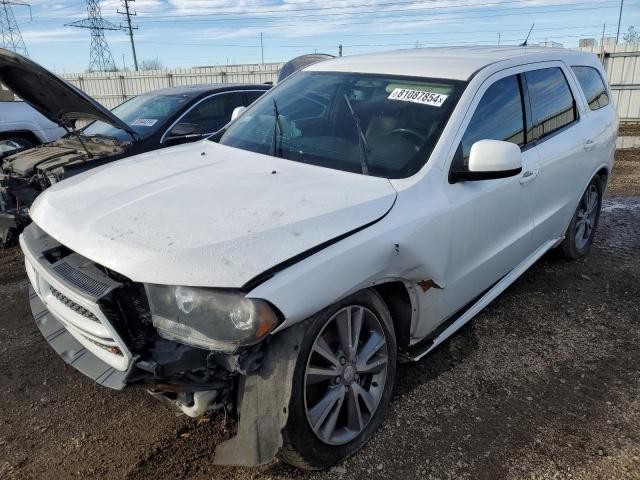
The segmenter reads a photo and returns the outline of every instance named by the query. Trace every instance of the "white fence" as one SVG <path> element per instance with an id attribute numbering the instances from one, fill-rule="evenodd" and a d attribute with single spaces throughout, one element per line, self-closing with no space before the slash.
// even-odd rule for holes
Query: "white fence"
<path id="1" fill-rule="evenodd" d="M 97 72 L 81 74 L 64 74 L 59 76 L 82 90 L 107 107 L 111 108 L 134 96 L 151 90 L 182 85 L 252 83 L 261 84 L 267 82 L 275 82 L 278 71 L 282 64 L 278 63 L 258 64 L 204 67 L 198 68 L 132 72 Z"/>
<path id="2" fill-rule="evenodd" d="M 603 53 L 600 47 L 580 48 L 584 51 L 590 51 L 604 57 L 603 64 L 608 76 L 608 80 L 612 90 L 613 100 L 616 105 L 620 120 L 640 121 L 640 44 L 630 45 L 620 45 Z"/>

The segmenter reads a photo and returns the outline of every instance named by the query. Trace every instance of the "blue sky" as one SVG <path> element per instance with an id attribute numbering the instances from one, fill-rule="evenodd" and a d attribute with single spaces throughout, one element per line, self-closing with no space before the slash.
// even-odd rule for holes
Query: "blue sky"
<path id="1" fill-rule="evenodd" d="M 260 34 L 263 34 L 265 62 L 284 61 L 298 55 L 314 51 L 335 54 L 340 43 L 345 55 L 392 49 L 460 44 L 497 44 L 499 33 L 501 45 L 521 43 L 531 25 L 535 21 L 531 42 L 554 41 L 563 43 L 565 47 L 576 47 L 580 37 L 600 37 L 605 23 L 607 36 L 616 34 L 620 0 L 436 0 L 421 1 L 399 0 L 138 0 L 132 5 L 137 14 L 135 35 L 139 61 L 158 57 L 164 66 L 173 68 L 233 63 L 255 63 L 261 61 Z M 17 6 L 13 8 L 31 58 L 56 72 L 81 72 L 87 68 L 89 55 L 89 30 L 64 27 L 66 23 L 86 18 L 86 6 L 82 0 L 31 0 L 33 20 L 29 18 L 28 8 Z M 131 66 L 133 62 L 127 35 L 123 32 L 107 32 L 106 37 L 117 65 Z M 640 30 L 640 0 L 626 0 L 623 12 L 621 34 L 632 24 Z M 116 12 L 120 8 L 120 0 L 101 0 L 103 18 L 119 24 L 124 20 Z"/>

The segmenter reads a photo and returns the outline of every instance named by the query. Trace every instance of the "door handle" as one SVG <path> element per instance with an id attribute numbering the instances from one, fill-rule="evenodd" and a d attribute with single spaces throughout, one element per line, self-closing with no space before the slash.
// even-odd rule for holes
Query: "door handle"
<path id="1" fill-rule="evenodd" d="M 528 183 L 532 181 L 537 177 L 539 173 L 539 169 L 535 169 L 531 170 L 525 171 L 519 181 L 521 185 L 522 184 Z"/>
<path id="2" fill-rule="evenodd" d="M 587 151 L 591 149 L 595 146 L 595 142 L 593 140 L 589 139 L 585 142 L 584 146 L 584 150 Z"/>

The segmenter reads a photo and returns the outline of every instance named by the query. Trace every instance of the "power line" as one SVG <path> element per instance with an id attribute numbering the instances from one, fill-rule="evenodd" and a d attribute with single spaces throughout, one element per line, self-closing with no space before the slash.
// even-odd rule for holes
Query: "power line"
<path id="1" fill-rule="evenodd" d="M 306 45 L 296 44 L 275 44 L 271 45 L 255 44 L 231 44 L 187 42 L 170 42 L 148 41 L 141 41 L 138 43 L 161 45 L 190 46 L 199 46 L 215 48 L 220 47 L 261 48 L 265 46 L 269 48 L 304 48 L 308 49 L 313 48 L 335 48 L 335 44 L 318 44 L 314 43 Z M 368 47 L 394 47 L 415 46 L 415 41 L 410 42 L 395 43 L 372 43 L 350 44 L 343 44 L 343 47 L 353 48 Z M 449 45 L 453 46 L 466 42 L 436 41 L 432 41 L 424 39 L 418 39 L 422 45 Z M 502 42 L 517 42 L 521 40 L 521 37 L 517 37 L 507 38 L 507 36 L 502 36 Z M 586 34 L 579 34 L 577 35 L 563 35 L 562 38 L 583 38 Z M 549 38 L 548 34 L 547 36 L 540 36 L 532 37 L 529 39 L 538 41 L 545 40 Z M 494 40 L 476 40 L 485 43 L 494 43 Z M 492 35 L 496 35 L 494 31 L 490 32 L 484 32 Z"/>
<path id="2" fill-rule="evenodd" d="M 414 8 L 390 9 L 386 12 L 407 11 L 434 10 L 459 8 L 478 9 L 489 6 L 497 6 L 530 2 L 537 2 L 540 0 L 506 0 L 502 1 L 468 3 L 440 6 L 426 6 L 416 5 L 416 1 L 402 2 L 384 2 L 373 4 L 369 3 L 343 6 L 332 6 L 301 8 L 297 8 L 300 2 L 296 2 L 294 13 L 305 11 L 321 11 L 328 10 L 332 11 L 341 10 L 353 10 L 361 8 L 380 7 L 394 7 L 413 4 Z M 168 15 L 162 14 L 144 14 L 140 12 L 142 18 L 154 18 L 158 17 L 167 18 L 184 18 L 218 16 L 245 15 L 248 13 L 243 12 L 222 10 L 209 13 L 189 14 L 172 14 Z M 288 13 L 293 11 L 283 8 L 278 9 L 266 10 L 252 10 L 247 14 L 253 16 L 258 16 L 264 13 Z M 561 3 L 553 6 L 574 5 L 577 3 Z M 353 12 L 337 13 L 337 15 L 346 15 Z M 247 5 L 244 2 L 241 7 L 246 9 Z M 295 4 L 283 4 L 283 6 L 288 5 L 293 6 Z M 432 0 L 428 3 L 437 3 Z M 292 16 L 289 18 L 296 18 L 296 16 Z M 580 4 L 586 4 L 582 1 Z"/>
<path id="3" fill-rule="evenodd" d="M 266 10 L 257 13 L 279 13 L 279 16 L 257 17 L 254 12 L 247 13 L 241 12 L 228 12 L 205 14 L 177 14 L 139 15 L 138 23 L 172 23 L 176 25 L 175 18 L 183 19 L 190 22 L 231 22 L 244 21 L 248 18 L 257 21 L 282 19 L 282 13 L 290 13 L 290 10 L 282 9 L 280 10 Z M 357 20 L 362 20 L 364 15 L 378 14 L 387 16 L 398 12 L 414 12 L 422 10 L 446 10 L 456 8 L 464 8 L 469 10 L 478 9 L 485 10 L 481 7 L 534 2 L 539 0 L 506 0 L 502 2 L 487 2 L 468 4 L 460 4 L 444 6 L 417 6 L 413 8 L 379 10 L 379 6 L 391 6 L 412 5 L 416 2 L 397 2 L 379 3 L 375 5 L 376 10 L 362 10 L 355 12 L 322 13 L 315 15 L 308 14 L 300 15 L 287 15 L 288 19 L 336 16 L 344 16 L 356 13 L 360 15 Z M 582 2 L 567 2 L 554 5 L 535 5 L 509 8 L 500 10 L 492 10 L 500 12 L 514 10 L 521 10 L 534 8 L 543 9 L 570 6 L 584 6 L 587 10 L 591 5 L 606 4 L 617 4 L 617 0 L 609 0 L 586 3 Z M 332 11 L 365 7 L 372 7 L 371 3 L 358 5 L 329 7 L 317 7 L 305 9 L 311 11 L 328 9 Z M 239 18 L 230 19 L 226 18 L 207 18 L 221 15 L 233 15 Z M 57 20 L 51 18 L 40 23 L 54 22 Z M 453 13 L 443 12 L 435 15 L 452 15 Z M 486 16 L 477 16 L 471 18 L 482 18 Z M 494 16 L 491 14 L 486 17 Z M 401 15 L 405 17 L 410 15 Z M 414 15 L 410 16 L 415 19 Z"/>
<path id="4" fill-rule="evenodd" d="M 591 6 L 580 8 L 559 9 L 551 11 L 535 11 L 499 13 L 486 14 L 482 15 L 467 15 L 443 18 L 446 16 L 455 14 L 445 13 L 430 15 L 427 21 L 421 20 L 412 15 L 410 19 L 401 19 L 410 15 L 396 15 L 391 20 L 386 12 L 384 16 L 372 17 L 367 15 L 358 17 L 359 23 L 362 24 L 362 20 L 370 20 L 366 26 L 382 24 L 388 24 L 426 22 L 433 20 L 459 20 L 502 17 L 528 15 L 545 13 L 546 14 L 608 9 L 610 8 L 612 4 L 617 4 L 617 1 L 606 1 L 594 3 L 603 6 Z M 246 28 L 280 28 L 283 26 L 295 26 L 297 27 L 316 24 L 317 20 L 310 20 L 306 23 L 277 23 L 270 26 L 261 25 L 241 24 Z M 188 21 L 191 23 L 205 23 L 224 21 L 228 27 L 230 22 L 246 21 L 242 19 L 208 19 L 201 20 L 196 19 Z M 330 21 L 328 22 L 322 22 L 322 26 L 348 26 L 353 25 L 353 22 L 342 22 Z M 148 20 L 143 23 L 150 24 L 154 23 L 161 24 L 171 23 L 178 27 L 185 26 L 174 21 L 162 20 Z M 516 10 L 522 10 L 526 8 L 543 8 L 541 7 L 523 7 Z M 585 5 L 582 3 L 564 4 L 567 5 Z M 317 19 L 325 16 L 311 15 Z M 383 21 L 370 22 L 379 19 L 383 19 Z M 274 17 L 274 19 L 279 19 L 282 17 Z M 254 20 L 264 20 L 262 19 L 251 19 Z M 239 25 L 232 25 L 236 27 Z"/>

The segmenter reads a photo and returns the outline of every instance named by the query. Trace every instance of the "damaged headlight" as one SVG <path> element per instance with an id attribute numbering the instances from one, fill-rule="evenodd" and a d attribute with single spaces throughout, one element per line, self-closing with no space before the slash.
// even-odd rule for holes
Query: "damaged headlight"
<path id="1" fill-rule="evenodd" d="M 240 346 L 252 345 L 258 342 L 274 328 L 278 322 L 278 318 L 268 303 L 262 300 L 245 298 L 241 293 L 204 288 L 147 284 L 145 286 L 151 310 L 153 324 L 162 337 L 182 343 L 217 351 L 233 352 Z"/>

